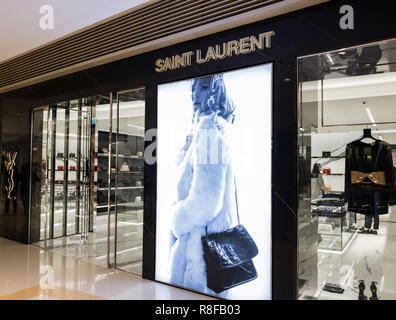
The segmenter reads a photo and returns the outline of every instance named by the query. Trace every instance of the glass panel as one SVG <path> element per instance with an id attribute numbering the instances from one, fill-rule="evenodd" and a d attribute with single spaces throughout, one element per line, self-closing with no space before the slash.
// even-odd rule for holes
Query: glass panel
<path id="1" fill-rule="evenodd" d="M 91 99 L 84 99 L 71 101 L 70 105 L 69 128 L 70 131 L 69 136 L 69 198 L 72 202 L 67 203 L 72 206 L 68 211 L 68 234 L 79 234 L 82 236 L 78 239 L 85 243 L 88 239 L 89 200 L 89 181 L 88 176 L 90 152 L 90 109 Z"/>
<path id="2" fill-rule="evenodd" d="M 299 135 L 299 267 L 300 299 L 340 299 L 326 289 L 325 284 L 334 284 L 344 290 L 342 299 L 358 299 L 359 281 L 366 281 L 366 289 L 373 282 L 377 282 L 379 295 L 392 297 L 392 289 L 386 280 L 394 278 L 389 267 L 393 262 L 393 252 L 389 243 L 389 234 L 393 234 L 396 206 L 395 166 L 396 134 L 396 118 L 394 110 L 396 99 L 396 39 L 353 48 L 349 48 L 299 59 Z"/>
<path id="3" fill-rule="evenodd" d="M 60 237 L 64 234 L 63 230 L 64 222 L 63 212 L 64 198 L 63 185 L 64 177 L 64 150 L 65 138 L 64 134 L 65 126 L 65 109 L 61 108 L 58 108 L 53 111 L 56 113 L 56 120 L 55 143 L 55 182 L 54 191 L 55 192 L 54 199 L 54 216 L 53 237 L 55 238 Z"/>
<path id="4" fill-rule="evenodd" d="M 144 178 L 144 159 L 145 105 L 145 93 L 144 89 L 140 89 L 118 94 L 117 152 L 116 165 L 117 170 L 114 174 L 116 179 L 117 227 L 116 250 L 117 254 L 116 261 L 116 267 L 133 273 L 141 275 L 142 271 L 143 231 L 143 200 L 144 188 L 143 184 Z"/>
<path id="5" fill-rule="evenodd" d="M 87 220 L 89 216 L 88 202 L 89 188 L 89 181 L 86 174 L 89 156 L 90 117 L 87 112 L 79 111 L 80 104 L 79 100 L 54 105 L 49 108 L 38 109 L 33 111 L 32 144 L 32 171 L 31 175 L 32 195 L 32 219 L 31 236 L 32 242 L 52 239 L 48 245 L 54 248 L 61 248 L 69 244 L 73 244 L 81 240 L 81 236 L 72 238 L 64 238 L 62 236 L 80 234 L 84 231 L 84 240 L 87 240 L 88 226 Z M 42 192 L 40 205 L 38 200 L 37 189 L 38 180 L 36 171 L 40 168 L 46 171 L 46 177 L 45 186 L 41 177 Z M 41 208 L 41 217 L 38 218 L 37 207 Z M 41 226 L 40 237 L 38 233 L 38 222 Z M 36 160 L 41 158 L 41 164 Z M 44 242 L 38 245 L 46 245 Z"/>
<path id="6" fill-rule="evenodd" d="M 116 130 L 116 100 L 112 94 L 107 95 L 100 95 L 96 97 L 95 119 L 93 120 L 95 128 L 95 164 L 96 170 L 94 182 L 95 183 L 96 205 L 96 210 L 93 223 L 96 261 L 97 264 L 105 266 L 114 265 L 114 234 L 115 230 L 114 179 L 114 174 L 111 175 L 111 183 L 109 183 L 110 173 L 112 166 L 114 169 L 115 157 L 115 148 L 109 148 L 110 138 L 112 139 L 111 143 L 115 145 L 115 134 L 110 135 L 110 133 Z"/>
<path id="7" fill-rule="evenodd" d="M 298 263 L 299 279 L 298 277 L 299 298 L 312 297 L 317 289 L 317 263 L 318 235 L 318 217 L 311 213 L 311 174 L 310 170 L 311 160 L 311 134 L 317 130 L 319 117 L 320 103 L 318 97 L 320 93 L 320 83 L 312 87 L 312 98 L 308 100 L 305 94 L 307 85 L 306 81 L 311 79 L 313 75 L 307 71 L 318 67 L 318 60 L 315 58 L 305 61 L 299 61 L 299 108 L 299 120 L 298 143 L 299 147 L 298 158 L 298 184 L 299 188 L 298 207 Z"/>
<path id="8" fill-rule="evenodd" d="M 76 187 L 77 183 L 77 162 L 78 136 L 78 104 L 78 100 L 70 101 L 69 126 L 69 135 L 68 140 L 69 144 L 68 151 L 68 183 L 67 206 L 67 235 L 71 235 L 79 233 L 79 215 L 77 205 L 77 191 Z"/>
<path id="9" fill-rule="evenodd" d="M 91 100 L 89 99 L 82 99 L 81 118 L 81 131 L 80 135 L 81 139 L 80 154 L 80 210 L 81 236 L 82 243 L 86 243 L 88 239 L 89 223 L 89 172 L 90 162 L 89 164 L 90 156 L 90 116 L 89 112 Z"/>
<path id="10" fill-rule="evenodd" d="M 33 243 L 37 243 L 44 240 L 48 235 L 49 202 L 50 195 L 49 195 L 48 172 L 48 131 L 51 126 L 51 117 L 48 108 L 40 108 L 32 111 L 32 128 L 31 161 L 32 163 L 30 176 L 31 186 L 31 210 L 30 241 Z"/>

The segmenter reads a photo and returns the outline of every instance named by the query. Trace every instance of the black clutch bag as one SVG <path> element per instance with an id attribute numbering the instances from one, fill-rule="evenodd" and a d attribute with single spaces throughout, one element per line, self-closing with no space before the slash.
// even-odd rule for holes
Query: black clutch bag
<path id="1" fill-rule="evenodd" d="M 254 241 L 239 220 L 238 204 L 236 195 L 236 200 L 238 219 L 238 225 L 223 232 L 211 234 L 207 234 L 201 238 L 206 266 L 207 278 L 207 287 L 217 293 L 237 286 L 253 280 L 257 278 L 257 272 L 252 260 L 258 253 L 258 249 Z"/>

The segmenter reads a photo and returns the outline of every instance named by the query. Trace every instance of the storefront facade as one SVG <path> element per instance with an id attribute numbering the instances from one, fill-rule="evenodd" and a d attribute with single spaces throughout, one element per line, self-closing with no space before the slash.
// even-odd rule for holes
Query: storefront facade
<path id="1" fill-rule="evenodd" d="M 302 82 L 320 80 L 322 76 L 309 74 L 304 80 L 301 74 L 303 57 L 396 38 L 392 11 L 387 9 L 388 2 L 333 1 L 313 7 L 150 52 L 5 93 L 0 96 L 1 126 L 0 146 L 6 161 L 11 162 L 14 155 L 19 172 L 19 188 L 16 215 L 12 215 L 13 194 L 4 194 L 2 200 L 10 208 L 1 220 L 1 236 L 27 243 L 41 242 L 56 238 L 94 232 L 93 215 L 98 216 L 98 208 L 105 204 L 107 265 L 123 268 L 122 255 L 116 250 L 124 244 L 118 237 L 124 226 L 142 226 L 129 232 L 141 232 L 141 270 L 135 272 L 146 278 L 225 298 L 238 299 L 246 298 L 246 292 L 253 292 L 249 299 L 300 299 L 300 278 L 311 290 L 309 297 L 319 287 L 315 277 L 317 255 L 309 255 L 306 271 L 310 276 L 300 277 L 301 247 L 316 243 L 314 230 L 304 234 L 299 229 L 300 195 L 302 191 L 300 166 L 301 128 L 306 129 L 302 124 L 301 101 Z M 223 291 L 219 295 L 195 285 L 203 280 L 195 277 L 196 256 L 178 257 L 180 247 L 198 245 L 204 229 L 215 232 L 216 227 L 207 223 L 213 216 L 205 218 L 205 207 L 221 214 L 220 204 L 212 202 L 223 196 L 222 206 L 232 213 L 221 226 L 223 230 L 235 224 L 235 214 L 239 214 L 240 223 L 246 227 L 258 247 L 258 254 L 253 257 L 257 278 L 233 289 Z M 190 138 L 196 142 L 200 137 L 190 135 L 214 110 L 195 103 L 199 91 L 193 86 L 227 88 L 219 90 L 230 95 L 223 99 L 234 101 L 213 113 L 223 122 L 237 127 L 235 136 L 221 141 L 222 162 L 213 163 L 210 156 L 205 159 L 215 166 L 217 174 L 224 171 L 223 182 L 215 183 L 216 177 L 207 172 L 204 180 L 214 183 L 201 185 L 191 177 L 176 195 L 169 191 L 177 176 L 187 177 L 188 173 L 201 171 L 193 160 L 181 157 L 187 164 L 182 171 L 176 171 L 175 159 L 166 156 L 176 153 L 177 148 Z M 48 197 L 47 201 L 33 192 L 32 181 L 36 152 L 39 162 L 45 159 L 47 176 L 40 181 L 40 187 Z M 67 191 L 75 173 L 75 194 L 63 195 L 61 209 L 55 207 L 56 181 Z M 123 220 L 121 206 L 141 203 L 142 214 L 136 213 L 133 220 Z M 118 171 L 140 171 L 142 178 L 122 181 L 122 175 Z M 204 123 L 202 129 L 214 129 L 214 141 L 224 134 L 222 125 L 206 127 Z M 71 203 L 81 221 L 67 219 L 67 205 Z M 229 172 L 229 158 L 234 158 L 236 183 Z M 123 188 L 141 187 L 142 192 L 124 195 Z M 173 225 L 170 211 L 177 210 L 180 220 Z M 132 162 L 133 157 L 142 158 L 144 153 L 145 165 Z M 194 187 L 198 198 L 187 205 L 182 200 L 194 198 Z M 237 149 L 233 157 L 225 151 L 229 146 Z M 185 271 L 183 279 L 167 275 Z M 207 186 L 222 193 L 204 193 Z M 100 170 L 108 171 L 100 185 Z M 124 169 L 117 170 L 112 178 L 111 167 L 121 168 L 125 164 Z M 98 202 L 98 194 L 103 191 L 103 203 Z M 3 186 L 9 182 L 9 175 L 4 175 Z M 181 241 L 186 234 L 191 235 L 185 242 Z M 167 239 L 171 230 L 175 239 Z M 164 266 L 171 260 L 173 268 Z M 77 137 L 75 144 L 71 143 L 72 137 Z M 187 217 L 183 212 L 196 214 Z M 101 155 L 108 155 L 101 163 Z M 181 202 L 176 209 L 173 202 Z M 56 230 L 56 220 L 61 224 Z M 307 242 L 300 241 L 304 236 Z"/>

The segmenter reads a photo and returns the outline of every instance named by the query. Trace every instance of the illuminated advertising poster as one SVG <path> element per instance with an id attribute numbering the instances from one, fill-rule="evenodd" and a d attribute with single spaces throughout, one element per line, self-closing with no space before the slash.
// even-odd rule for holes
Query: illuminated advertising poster
<path id="1" fill-rule="evenodd" d="M 160 85 L 158 91 L 157 189 L 156 266 L 156 280 L 225 299 L 271 299 L 271 149 L 272 127 L 272 63 L 250 68 Z"/>

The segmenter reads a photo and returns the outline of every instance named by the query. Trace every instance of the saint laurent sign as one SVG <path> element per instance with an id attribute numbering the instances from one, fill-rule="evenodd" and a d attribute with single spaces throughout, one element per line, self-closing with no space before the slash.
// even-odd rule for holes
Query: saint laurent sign
<path id="1" fill-rule="evenodd" d="M 191 66 L 193 61 L 197 64 L 201 64 L 206 63 L 212 60 L 221 60 L 234 55 L 247 54 L 259 50 L 263 50 L 267 48 L 271 48 L 272 38 L 275 34 L 274 30 L 257 35 L 258 37 L 255 36 L 245 37 L 238 40 L 234 40 L 208 47 L 206 51 L 199 50 L 186 52 L 163 59 L 161 58 L 156 60 L 156 72 L 164 72 L 164 71 L 177 69 L 184 67 Z"/>

